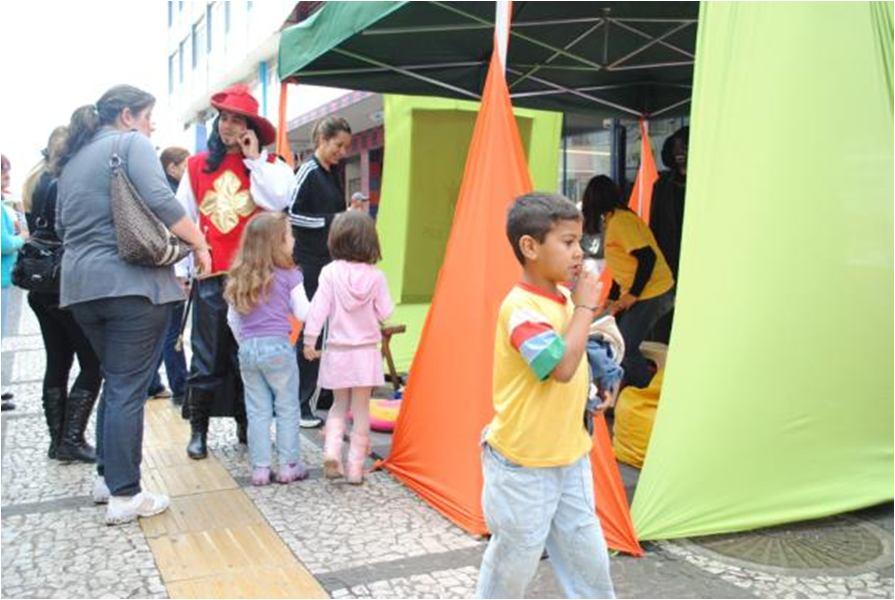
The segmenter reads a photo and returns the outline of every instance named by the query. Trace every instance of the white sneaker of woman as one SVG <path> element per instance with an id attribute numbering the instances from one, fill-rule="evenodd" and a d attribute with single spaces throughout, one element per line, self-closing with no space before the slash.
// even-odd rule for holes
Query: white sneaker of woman
<path id="1" fill-rule="evenodd" d="M 147 491 L 143 491 L 131 497 L 123 496 L 110 496 L 105 519 L 107 525 L 114 525 L 126 523 L 141 517 L 148 517 L 162 513 L 169 507 L 170 501 L 166 495 Z"/>

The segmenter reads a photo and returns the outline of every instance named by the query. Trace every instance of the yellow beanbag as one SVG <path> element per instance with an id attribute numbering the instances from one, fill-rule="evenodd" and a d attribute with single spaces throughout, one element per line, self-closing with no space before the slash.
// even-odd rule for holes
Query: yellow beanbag
<path id="1" fill-rule="evenodd" d="M 616 458 L 622 462 L 638 468 L 642 467 L 649 441 L 661 390 L 664 372 L 664 368 L 660 368 L 646 389 L 629 386 L 622 390 L 615 408 L 613 447 Z"/>

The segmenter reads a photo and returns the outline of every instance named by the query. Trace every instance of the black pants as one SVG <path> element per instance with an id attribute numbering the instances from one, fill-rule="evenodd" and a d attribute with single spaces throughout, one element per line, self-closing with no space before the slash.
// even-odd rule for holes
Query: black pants
<path id="1" fill-rule="evenodd" d="M 244 422 L 245 416 L 244 395 L 238 360 L 238 347 L 226 319 L 228 306 L 223 297 L 223 290 L 226 283 L 225 275 L 195 281 L 193 285 L 192 328 L 191 340 L 192 356 L 186 394 L 190 412 L 196 406 L 202 416 L 232 416 Z"/>
<path id="2" fill-rule="evenodd" d="M 150 382 L 162 351 L 166 325 L 170 316 L 171 304 L 155 305 L 142 295 L 99 299 L 75 304 L 70 307 L 75 319 L 83 330 L 100 360 L 105 383 L 97 412 L 96 425 L 97 472 L 104 477 L 112 495 L 131 496 L 140 492 L 144 407 Z"/>
<path id="3" fill-rule="evenodd" d="M 308 361 L 303 354 L 303 331 L 296 345 L 297 358 L 299 369 L 299 394 L 302 416 L 311 416 L 311 400 L 316 390 L 320 360 Z M 310 301 L 317 290 L 320 272 L 331 261 L 307 257 L 296 254 L 295 259 L 302 269 L 304 286 L 308 298 Z M 331 390 L 322 390 L 316 406 L 321 409 L 327 409 L 331 407 L 333 398 Z M 323 336 L 319 336 L 317 344 L 319 349 L 323 341 Z"/>
<path id="4" fill-rule="evenodd" d="M 75 381 L 73 387 L 97 394 L 101 384 L 100 362 L 89 341 L 70 311 L 59 308 L 59 295 L 34 292 L 29 292 L 28 301 L 38 320 L 46 354 L 46 366 L 42 389 L 59 388 L 67 390 L 70 372 L 76 355 L 80 368 L 80 372 Z"/>

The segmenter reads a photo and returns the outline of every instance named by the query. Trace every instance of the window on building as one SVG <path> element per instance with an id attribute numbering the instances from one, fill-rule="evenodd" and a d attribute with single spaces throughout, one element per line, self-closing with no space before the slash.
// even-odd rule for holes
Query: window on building
<path id="1" fill-rule="evenodd" d="M 199 68 L 204 59 L 206 46 L 205 35 L 206 29 L 204 20 L 206 19 L 202 16 L 192 27 L 192 65 L 193 69 Z"/>
<path id="2" fill-rule="evenodd" d="M 178 78 L 178 82 L 183 85 L 184 79 L 184 63 L 185 43 L 185 39 L 179 43 L 178 62 L 178 71 L 179 73 Z"/>
<path id="3" fill-rule="evenodd" d="M 167 23 L 169 28 L 172 26 L 173 22 L 173 1 L 169 1 L 167 4 Z"/>
<path id="4" fill-rule="evenodd" d="M 168 93 L 172 95 L 174 88 L 175 59 L 176 52 L 169 56 L 168 63 Z"/>
<path id="5" fill-rule="evenodd" d="M 246 5 L 246 7 L 247 11 L 251 11 L 253 7 L 253 3 L 254 4 L 252 0 L 247 0 Z"/>
<path id="6" fill-rule="evenodd" d="M 579 201 L 590 178 L 599 174 L 610 175 L 611 163 L 611 132 L 607 130 L 600 130 L 567 136 L 560 150 L 558 190 L 574 201 Z"/>
<path id="7" fill-rule="evenodd" d="M 231 3 L 228 1 L 224 1 L 224 28 L 226 34 L 230 31 L 231 17 Z"/>
<path id="8" fill-rule="evenodd" d="M 194 69 L 197 67 L 198 59 L 197 27 L 197 25 L 193 23 L 191 30 L 191 44 L 192 68 Z"/>
<path id="9" fill-rule="evenodd" d="M 184 1 L 183 0 L 179 0 L 178 3 L 178 12 L 181 13 L 183 12 L 184 5 Z"/>
<path id="10" fill-rule="evenodd" d="M 212 24 L 212 12 L 214 5 L 210 4 L 206 6 L 206 49 L 207 53 L 211 53 L 212 49 L 212 41 L 213 37 Z"/>

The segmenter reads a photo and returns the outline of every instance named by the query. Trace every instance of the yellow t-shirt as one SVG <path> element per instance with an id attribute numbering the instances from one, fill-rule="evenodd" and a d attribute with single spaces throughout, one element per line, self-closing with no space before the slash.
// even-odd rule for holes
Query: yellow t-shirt
<path id="1" fill-rule="evenodd" d="M 568 290 L 561 288 L 562 296 L 558 297 L 524 284 L 518 284 L 507 295 L 500 308 L 495 343 L 493 381 L 493 399 L 495 415 L 489 427 L 487 443 L 511 461 L 526 467 L 548 467 L 569 465 L 591 450 L 591 439 L 584 427 L 583 417 L 589 388 L 588 366 L 584 355 L 572 379 L 564 384 L 550 377 L 566 350 L 563 335 L 574 309 Z"/>
<path id="2" fill-rule="evenodd" d="M 656 297 L 670 290 L 674 284 L 673 276 L 649 226 L 636 214 L 628 210 L 617 209 L 608 215 L 605 222 L 605 260 L 612 272 L 612 277 L 619 285 L 623 294 L 628 292 L 634 280 L 638 262 L 629 252 L 649 246 L 656 253 L 656 260 L 652 274 L 638 299 L 647 299 Z"/>

